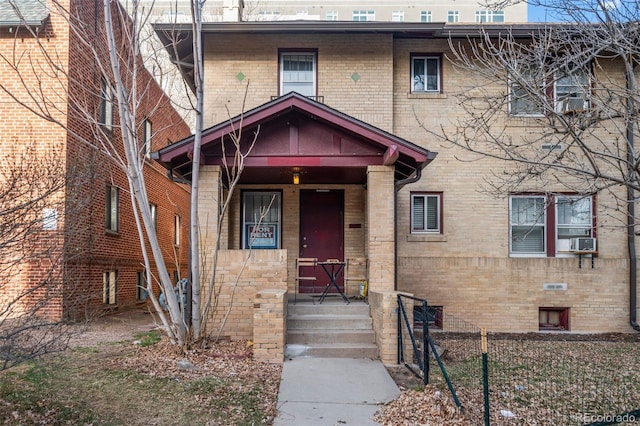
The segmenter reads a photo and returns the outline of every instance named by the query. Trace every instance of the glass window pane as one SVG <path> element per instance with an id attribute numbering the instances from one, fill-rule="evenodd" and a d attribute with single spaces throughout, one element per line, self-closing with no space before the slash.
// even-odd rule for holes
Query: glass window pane
<path id="1" fill-rule="evenodd" d="M 427 64 L 427 90 L 434 91 L 439 90 L 439 84 L 438 80 L 439 72 L 439 63 L 438 59 L 434 58 L 429 58 L 426 60 Z"/>
<path id="2" fill-rule="evenodd" d="M 413 208 L 412 217 L 412 230 L 420 231 L 425 229 L 424 216 L 425 208 L 424 197 L 420 196 L 415 196 L 412 198 L 413 202 L 412 210 Z"/>
<path id="3" fill-rule="evenodd" d="M 428 196 L 427 199 L 427 230 L 439 230 L 439 222 L 438 218 L 439 214 L 438 197 L 434 196 Z"/>

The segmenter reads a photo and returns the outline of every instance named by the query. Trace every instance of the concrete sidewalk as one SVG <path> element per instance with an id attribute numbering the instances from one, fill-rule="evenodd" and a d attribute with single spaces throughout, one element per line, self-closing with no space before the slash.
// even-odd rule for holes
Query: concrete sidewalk
<path id="1" fill-rule="evenodd" d="M 400 391 L 382 363 L 378 360 L 363 359 L 296 357 L 284 362 L 278 398 L 279 415 L 274 422 L 275 426 L 306 425 L 378 425 L 373 420 L 373 415 L 381 405 L 394 399 L 400 395 Z"/>

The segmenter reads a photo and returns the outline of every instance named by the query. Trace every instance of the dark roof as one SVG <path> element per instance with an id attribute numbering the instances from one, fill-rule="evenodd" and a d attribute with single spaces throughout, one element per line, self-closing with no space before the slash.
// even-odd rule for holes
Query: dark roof
<path id="1" fill-rule="evenodd" d="M 242 114 L 206 129 L 202 134 L 202 150 L 206 151 L 208 147 L 219 143 L 223 138 L 241 125 L 246 129 L 250 129 L 282 115 L 297 111 L 307 116 L 311 119 L 342 129 L 356 135 L 369 144 L 388 149 L 398 150 L 398 161 L 396 165 L 396 179 L 401 180 L 420 173 L 423 168 L 436 157 L 437 153 L 428 150 L 397 136 L 294 92 L 290 93 L 259 106 Z M 169 169 L 183 176 L 189 176 L 194 139 L 194 135 L 154 152 L 152 156 Z"/>
<path id="2" fill-rule="evenodd" d="M 4 0 L 0 2 L 0 27 L 12 27 L 22 25 L 26 25 L 32 27 L 40 26 L 44 24 L 49 17 L 50 12 L 46 4 L 46 0 Z"/>

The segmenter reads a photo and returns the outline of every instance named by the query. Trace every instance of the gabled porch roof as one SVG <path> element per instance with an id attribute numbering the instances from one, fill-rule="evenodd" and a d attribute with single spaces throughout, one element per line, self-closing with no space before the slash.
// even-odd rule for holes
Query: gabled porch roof
<path id="1" fill-rule="evenodd" d="M 241 147 L 246 150 L 257 132 L 257 142 L 245 161 L 246 168 L 242 174 L 241 183 L 260 183 L 287 184 L 292 182 L 292 172 L 300 173 L 302 183 L 322 184 L 339 183 L 365 183 L 367 165 L 395 165 L 395 177 L 397 181 L 416 176 L 437 154 L 408 141 L 299 94 L 292 92 L 205 130 L 202 136 L 202 164 L 223 164 L 222 141 L 228 162 L 234 150 L 229 134 L 242 128 Z M 194 135 L 154 152 L 153 156 L 175 175 L 190 179 Z"/>

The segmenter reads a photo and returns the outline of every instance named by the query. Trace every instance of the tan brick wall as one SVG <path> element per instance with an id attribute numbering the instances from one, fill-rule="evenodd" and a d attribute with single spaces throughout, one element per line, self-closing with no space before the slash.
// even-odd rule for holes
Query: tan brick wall
<path id="1" fill-rule="evenodd" d="M 287 252 L 283 250 L 219 250 L 218 255 L 218 260 L 215 278 L 214 304 L 215 308 L 211 310 L 209 317 L 205 319 L 207 333 L 214 337 L 218 335 L 234 340 L 255 339 L 254 330 L 261 330 L 254 322 L 254 306 L 256 299 L 256 294 L 265 290 L 275 290 L 286 291 L 287 285 Z M 203 300 L 207 300 L 210 290 L 206 284 L 208 277 L 203 276 Z"/>
<path id="2" fill-rule="evenodd" d="M 367 244 L 369 263 L 369 289 L 377 291 L 389 291 L 394 289 L 395 271 L 394 198 L 394 168 L 389 166 L 369 166 L 367 172 L 367 187 L 370 192 L 376 195 L 367 197 L 368 230 Z"/>
<path id="3" fill-rule="evenodd" d="M 408 296 L 412 296 L 411 294 L 392 291 L 369 291 L 369 298 L 370 312 L 372 319 L 376 342 L 378 348 L 381 361 L 386 364 L 393 365 L 398 363 L 398 295 L 403 294 Z M 404 360 L 410 363 L 413 359 L 413 351 L 410 338 L 408 334 L 407 328 L 403 325 L 403 346 Z M 407 318 L 410 324 L 414 323 L 412 305 L 406 309 Z"/>
<path id="4" fill-rule="evenodd" d="M 254 359 L 265 362 L 274 363 L 279 363 L 283 362 L 286 343 L 287 294 L 286 290 L 278 290 L 269 289 L 257 292 L 254 305 L 253 324 L 254 322 L 253 337 Z"/>
<path id="5" fill-rule="evenodd" d="M 392 53 L 392 39 L 390 35 L 374 34 L 361 35 L 349 34 L 349 49 L 343 48 L 344 35 L 325 35 L 321 37 L 310 35 L 261 35 L 259 44 L 253 37 L 242 34 L 238 35 L 216 34 L 205 37 L 205 99 L 205 125 L 210 126 L 228 119 L 227 107 L 232 117 L 242 112 L 243 93 L 249 82 L 246 110 L 270 101 L 271 97 L 279 95 L 279 66 L 278 49 L 317 49 L 317 94 L 324 97 L 325 103 L 343 112 L 388 131 L 392 130 L 392 103 L 393 77 L 392 62 L 388 60 Z M 351 78 L 355 72 L 361 78 L 356 82 Z M 237 77 L 240 73 L 246 77 L 240 82 Z"/>

